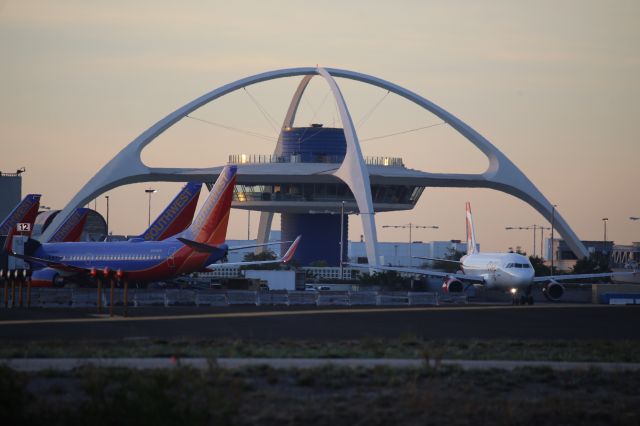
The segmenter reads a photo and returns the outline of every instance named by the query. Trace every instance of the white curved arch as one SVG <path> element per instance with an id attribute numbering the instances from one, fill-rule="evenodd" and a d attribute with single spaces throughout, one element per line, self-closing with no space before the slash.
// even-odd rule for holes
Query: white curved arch
<path id="1" fill-rule="evenodd" d="M 188 176 L 181 176 L 187 169 L 191 172 L 198 169 L 151 168 L 143 164 L 140 157 L 142 149 L 167 129 L 191 112 L 220 97 L 246 86 L 274 79 L 302 75 L 311 75 L 321 73 L 317 68 L 306 67 L 277 70 L 251 76 L 226 85 L 206 94 L 183 106 L 156 123 L 128 145 L 98 172 L 74 197 L 42 235 L 43 240 L 48 238 L 73 211 L 107 190 L 128 183 L 159 180 L 188 180 Z M 326 72 L 331 76 L 352 79 L 377 86 L 402 96 L 428 110 L 445 121 L 481 150 L 489 158 L 489 167 L 484 173 L 475 175 L 449 174 L 430 174 L 430 182 L 437 186 L 456 187 L 485 187 L 499 190 L 520 198 L 531 205 L 550 222 L 553 209 L 552 205 L 522 172 L 492 144 L 464 122 L 440 107 L 415 93 L 387 81 L 361 73 L 338 69 L 327 68 Z M 563 218 L 556 211 L 555 222 L 558 230 L 574 253 L 580 258 L 588 255 L 587 250 Z"/>

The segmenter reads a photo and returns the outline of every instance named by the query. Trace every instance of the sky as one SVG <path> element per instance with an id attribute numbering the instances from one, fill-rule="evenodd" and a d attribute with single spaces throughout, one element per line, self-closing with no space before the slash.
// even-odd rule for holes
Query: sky
<path id="1" fill-rule="evenodd" d="M 23 193 L 42 193 L 42 204 L 61 209 L 106 162 L 155 122 L 204 93 L 241 78 L 274 69 L 316 65 L 353 70 L 388 80 L 424 96 L 466 122 L 508 156 L 558 209 L 581 239 L 602 240 L 604 216 L 608 218 L 607 238 L 624 245 L 640 239 L 640 222 L 628 218 L 640 215 L 638 180 L 640 96 L 640 1 L 397 1 L 379 5 L 364 1 L 88 1 L 0 1 L 0 170 L 10 172 L 24 165 Z M 141 159 L 150 166 L 210 167 L 226 163 L 230 154 L 272 154 L 278 130 L 299 77 L 259 84 L 223 97 L 193 113 L 194 117 L 264 135 L 260 138 L 185 118 L 144 149 Z M 365 154 L 402 157 L 407 167 L 432 172 L 483 172 L 488 163 L 484 155 L 451 128 L 443 125 L 387 138 L 365 140 L 441 122 L 437 117 L 398 97 L 362 83 L 339 79 Z M 426 189 L 413 211 L 376 214 L 379 241 L 408 241 L 408 231 L 380 227 L 399 224 L 438 225 L 439 229 L 413 230 L 413 240 L 464 239 L 464 202 L 472 201 L 478 240 L 484 250 L 503 250 L 519 246 L 532 253 L 532 231 L 506 231 L 505 226 L 549 225 L 532 207 L 514 197 L 490 189 Z M 152 215 L 157 215 L 178 191 L 180 183 L 146 183 L 109 190 L 111 230 L 118 234 L 138 234 L 146 228 L 148 200 L 144 188 L 159 189 L 152 197 Z M 315 78 L 303 102 L 295 125 L 317 122 L 340 126 L 326 83 Z M 228 238 L 256 237 L 258 215 L 233 210 Z M 359 217 L 350 218 L 349 237 L 357 241 L 362 233 Z M 100 213 L 107 212 L 103 195 L 95 202 Z"/>

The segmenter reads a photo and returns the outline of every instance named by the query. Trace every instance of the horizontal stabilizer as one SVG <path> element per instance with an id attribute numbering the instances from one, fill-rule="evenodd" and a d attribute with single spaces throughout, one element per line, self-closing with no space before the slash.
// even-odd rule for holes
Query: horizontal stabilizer
<path id="1" fill-rule="evenodd" d="M 262 265 L 269 264 L 288 263 L 293 257 L 301 239 L 301 234 L 293 242 L 285 254 L 282 258 L 273 260 L 257 261 L 236 262 L 230 263 L 212 264 L 207 267 L 214 269 L 221 266 L 243 266 Z"/>
<path id="2" fill-rule="evenodd" d="M 197 252 L 206 253 L 211 253 L 215 252 L 219 250 L 219 248 L 215 246 L 201 243 L 181 237 L 176 238 L 184 244 L 190 247 Z"/>

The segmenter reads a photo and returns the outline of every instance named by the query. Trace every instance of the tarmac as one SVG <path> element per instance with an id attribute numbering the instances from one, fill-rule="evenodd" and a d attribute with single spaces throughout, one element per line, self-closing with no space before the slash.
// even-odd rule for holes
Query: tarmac
<path id="1" fill-rule="evenodd" d="M 30 358 L 0 359 L 0 364 L 17 371 L 31 372 L 52 370 L 69 371 L 86 366 L 105 368 L 152 369 L 166 369 L 186 366 L 198 369 L 219 368 L 234 369 L 252 366 L 266 366 L 277 369 L 291 368 L 302 369 L 320 368 L 326 366 L 353 368 L 372 368 L 379 367 L 402 368 L 417 368 L 426 367 L 427 361 L 419 359 L 361 359 L 357 358 L 343 359 L 309 358 L 219 358 L 214 360 L 205 358 L 172 358 Z M 627 371 L 640 369 L 640 363 L 581 362 L 535 361 L 505 360 L 430 360 L 427 364 L 432 368 L 443 366 L 456 366 L 465 370 L 481 370 L 494 369 L 513 370 L 517 368 L 549 368 L 557 370 L 586 370 L 595 368 L 607 371 Z"/>
<path id="2" fill-rule="evenodd" d="M 640 306 L 621 306 L 578 304 L 538 304 L 533 306 L 481 305 L 382 308 L 378 307 L 330 307 L 322 308 L 237 306 L 221 308 L 189 307 L 158 307 L 130 308 L 125 318 L 121 308 L 114 310 L 115 316 L 97 315 L 95 309 L 0 309 L 0 339 L 4 341 L 31 341 L 64 340 L 70 341 L 99 340 L 192 338 L 210 339 L 217 338 L 237 338 L 259 340 L 287 339 L 324 341 L 366 338 L 396 338 L 407 334 L 426 339 L 557 339 L 628 340 L 640 338 Z"/>

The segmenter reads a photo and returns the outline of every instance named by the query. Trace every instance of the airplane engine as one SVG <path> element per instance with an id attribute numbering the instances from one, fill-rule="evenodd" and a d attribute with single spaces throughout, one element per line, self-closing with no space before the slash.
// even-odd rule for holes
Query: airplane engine
<path id="1" fill-rule="evenodd" d="M 548 300 L 555 302 L 559 301 L 563 295 L 565 290 L 563 286 L 559 283 L 555 281 L 551 281 L 542 288 L 543 293 Z"/>
<path id="2" fill-rule="evenodd" d="M 64 287 L 64 280 L 59 274 L 54 271 L 50 269 L 44 269 L 42 270 L 37 270 L 33 271 L 31 278 L 31 283 L 32 287 Z"/>
<path id="3" fill-rule="evenodd" d="M 459 279 L 449 277 L 444 280 L 442 285 L 442 289 L 444 293 L 462 293 L 464 290 L 464 286 L 463 284 Z"/>

